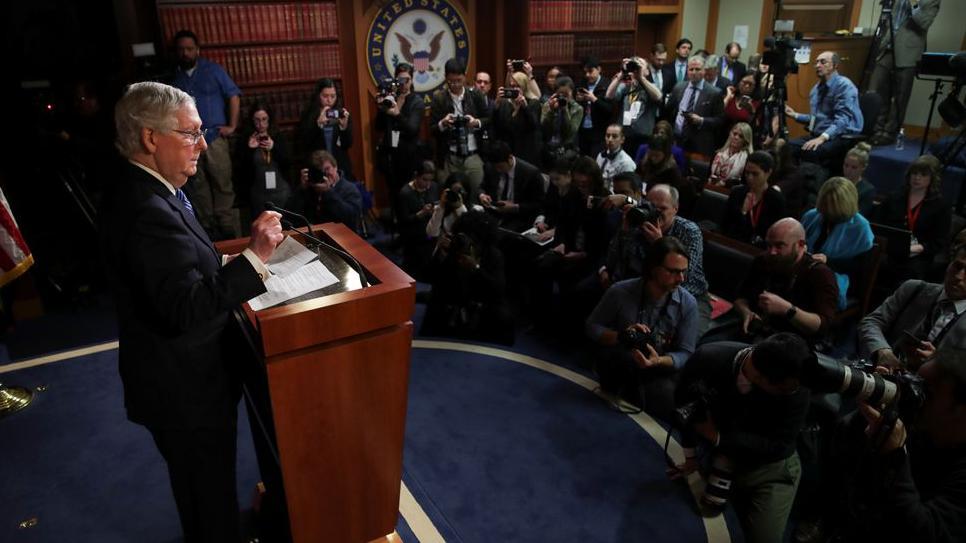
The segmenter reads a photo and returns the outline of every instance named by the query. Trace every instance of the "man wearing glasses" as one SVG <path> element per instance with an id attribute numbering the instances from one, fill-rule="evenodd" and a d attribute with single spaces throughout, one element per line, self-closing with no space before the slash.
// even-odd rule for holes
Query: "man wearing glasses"
<path id="1" fill-rule="evenodd" d="M 102 249 L 116 304 L 119 328 L 119 365 L 128 419 L 148 428 L 168 468 L 169 476 L 186 541 L 239 541 L 239 514 L 235 481 L 237 408 L 243 363 L 251 353 L 241 349 L 244 343 L 232 314 L 241 304 L 265 291 L 266 263 L 283 238 L 279 214 L 265 210 L 253 221 L 249 246 L 239 255 L 220 255 L 196 218 L 191 200 L 181 190 L 196 172 L 201 155 L 208 147 L 201 130 L 202 122 L 191 95 L 170 86 L 154 82 L 132 84 L 116 106 L 117 147 L 127 160 L 102 216 Z"/>
<path id="2" fill-rule="evenodd" d="M 174 39 L 178 60 L 178 66 L 172 85 L 191 95 L 195 100 L 205 133 L 208 149 L 199 162 L 196 174 L 186 188 L 191 198 L 199 220 L 211 237 L 216 240 L 237 238 L 241 234 L 237 211 L 233 209 L 235 196 L 232 180 L 232 168 L 227 137 L 233 134 L 238 124 L 241 91 L 221 66 L 200 56 L 200 46 L 197 36 L 189 30 L 182 30 L 176 33 Z"/>
<path id="3" fill-rule="evenodd" d="M 674 391 L 676 374 L 695 350 L 698 337 L 699 314 L 694 297 L 682 286 L 687 277 L 689 265 L 689 250 L 675 238 L 668 236 L 658 240 L 648 248 L 641 277 L 617 282 L 609 288 L 586 322 L 587 335 L 599 345 L 595 358 L 595 370 L 598 374 L 602 391 L 608 395 L 631 402 L 664 421 L 670 421 L 674 405 Z"/>
<path id="4" fill-rule="evenodd" d="M 852 143 L 841 136 L 857 134 L 862 132 L 864 123 L 858 100 L 858 90 L 852 81 L 838 73 L 840 61 L 839 57 L 835 52 L 826 51 L 819 55 L 814 66 L 819 81 L 810 91 L 810 114 L 798 113 L 786 104 L 785 111 L 786 115 L 807 126 L 809 136 L 788 141 L 794 152 L 800 152 L 800 160 L 818 163 L 833 173 L 841 171 L 841 157 Z"/>

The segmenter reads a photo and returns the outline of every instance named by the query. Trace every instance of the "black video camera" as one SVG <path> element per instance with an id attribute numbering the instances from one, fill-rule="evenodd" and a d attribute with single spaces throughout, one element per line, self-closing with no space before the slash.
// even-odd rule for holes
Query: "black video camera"
<path id="1" fill-rule="evenodd" d="M 660 217 L 660 213 L 651 202 L 644 200 L 639 207 L 631 207 L 626 213 L 627 224 L 631 228 L 640 228 L 644 223 L 649 222 L 656 225 Z"/>
<path id="2" fill-rule="evenodd" d="M 513 72 L 522 72 L 524 69 L 524 65 L 526 61 L 521 59 L 511 60 L 511 64 Z"/>
<path id="3" fill-rule="evenodd" d="M 801 41 L 801 35 L 797 34 L 795 39 L 784 37 L 766 39 L 766 46 L 773 41 L 774 45 L 769 49 L 763 52 L 761 62 L 769 66 L 769 73 L 778 79 L 783 78 L 790 73 L 797 74 L 799 70 L 799 66 L 795 59 L 795 53 L 796 49 L 807 46 L 806 42 Z"/>
<path id="4" fill-rule="evenodd" d="M 640 70 L 641 66 L 639 63 L 633 60 L 628 60 L 622 67 L 621 71 L 624 77 L 629 77 L 635 75 Z"/>
<path id="5" fill-rule="evenodd" d="M 399 96 L 401 85 L 397 78 L 387 78 L 381 80 L 378 87 L 377 102 L 380 107 L 387 108 L 391 108 L 395 103 L 395 99 Z"/>
<path id="6" fill-rule="evenodd" d="M 656 338 L 653 332 L 646 333 L 635 327 L 628 327 L 618 333 L 618 343 L 629 350 L 636 349 L 642 353 L 648 353 L 648 346 L 656 348 Z"/>

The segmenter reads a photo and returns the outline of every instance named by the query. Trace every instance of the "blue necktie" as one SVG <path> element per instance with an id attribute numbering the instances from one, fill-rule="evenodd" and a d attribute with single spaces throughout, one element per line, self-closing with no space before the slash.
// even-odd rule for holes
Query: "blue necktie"
<path id="1" fill-rule="evenodd" d="M 182 189 L 176 189 L 175 194 L 179 200 L 190 213 L 194 214 L 193 207 Z"/>

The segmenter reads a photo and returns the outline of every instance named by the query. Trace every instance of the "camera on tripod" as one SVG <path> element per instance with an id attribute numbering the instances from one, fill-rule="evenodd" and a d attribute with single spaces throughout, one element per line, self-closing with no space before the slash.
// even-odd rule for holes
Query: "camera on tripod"
<path id="1" fill-rule="evenodd" d="M 795 53 L 797 49 L 808 46 L 807 42 L 801 41 L 801 34 L 796 34 L 796 38 L 782 37 L 769 37 L 765 39 L 765 44 L 766 50 L 762 55 L 762 63 L 767 65 L 770 73 L 777 79 L 783 78 L 790 73 L 797 74 L 799 70 L 798 64 L 795 58 Z"/>

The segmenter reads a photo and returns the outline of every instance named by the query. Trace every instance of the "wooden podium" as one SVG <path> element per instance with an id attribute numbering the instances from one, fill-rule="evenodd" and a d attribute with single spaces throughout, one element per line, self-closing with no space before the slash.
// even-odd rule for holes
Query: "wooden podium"
<path id="1" fill-rule="evenodd" d="M 291 538 L 295 542 L 361 542 L 392 540 L 398 516 L 406 404 L 415 289 L 414 280 L 345 226 L 336 224 L 313 226 L 316 235 L 354 256 L 366 271 L 371 287 L 359 288 L 358 275 L 334 255 L 323 254 L 323 263 L 341 279 L 340 283 L 285 304 L 255 312 L 246 305 L 244 310 L 265 354 L 261 372 L 247 384 L 256 411 L 252 423 L 263 478 L 270 494 L 280 484 L 271 472 L 274 464 L 280 475 Z M 221 243 L 217 247 L 225 254 L 237 253 L 247 245 L 247 238 Z M 259 443 L 259 433 L 266 437 L 266 443 Z"/>

